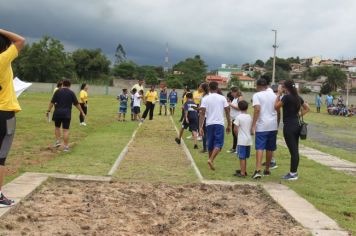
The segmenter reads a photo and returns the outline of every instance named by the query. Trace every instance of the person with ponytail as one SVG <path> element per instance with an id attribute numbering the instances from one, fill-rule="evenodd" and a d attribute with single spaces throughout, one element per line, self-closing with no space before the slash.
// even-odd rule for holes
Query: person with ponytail
<path id="1" fill-rule="evenodd" d="M 290 172 L 281 178 L 288 180 L 298 180 L 299 152 L 299 148 L 300 126 L 299 118 L 309 112 L 309 107 L 307 103 L 299 96 L 297 89 L 293 80 L 286 80 L 283 85 L 284 86 L 279 86 L 276 100 L 275 105 L 275 109 L 278 110 L 282 107 L 283 113 L 283 125 L 284 123 L 283 132 L 284 138 L 289 151 L 291 156 Z"/>

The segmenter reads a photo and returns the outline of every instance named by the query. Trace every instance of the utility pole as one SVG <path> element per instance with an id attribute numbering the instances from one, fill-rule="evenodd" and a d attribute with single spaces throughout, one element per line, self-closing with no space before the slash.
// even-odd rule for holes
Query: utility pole
<path id="1" fill-rule="evenodd" d="M 165 54 L 166 52 L 165 58 L 165 62 L 164 71 L 167 72 L 169 71 L 169 50 L 168 43 L 166 43 L 166 49 Z"/>
<path id="2" fill-rule="evenodd" d="M 276 67 L 276 50 L 278 46 L 277 45 L 277 30 L 273 29 L 272 30 L 275 34 L 273 49 L 274 48 L 273 68 L 272 77 L 272 85 L 276 84 L 275 83 L 275 79 Z"/>

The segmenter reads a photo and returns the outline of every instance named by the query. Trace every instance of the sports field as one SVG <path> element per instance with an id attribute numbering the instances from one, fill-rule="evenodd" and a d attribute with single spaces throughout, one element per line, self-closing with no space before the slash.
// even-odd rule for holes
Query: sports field
<path id="1" fill-rule="evenodd" d="M 130 139 L 133 132 L 139 124 L 135 122 L 116 122 L 117 102 L 114 96 L 93 96 L 90 100 L 89 111 L 87 119 L 88 127 L 80 127 L 77 121 L 78 112 L 73 110 L 73 120 L 71 128 L 71 153 L 65 153 L 51 147 L 53 143 L 53 124 L 46 121 L 45 114 L 51 94 L 25 93 L 20 99 L 23 110 L 17 117 L 18 126 L 14 144 L 7 163 L 8 171 L 7 182 L 24 172 L 62 173 L 94 175 L 107 175 L 119 154 Z M 161 184 L 159 188 L 165 188 L 167 195 L 186 190 L 178 190 L 171 186 L 196 184 L 198 181 L 190 164 L 184 157 L 183 151 L 174 141 L 175 129 L 169 117 L 160 117 L 156 116 L 154 121 L 146 121 L 138 130 L 136 138 L 127 155 L 114 175 L 116 187 L 121 188 L 145 189 L 152 192 L 152 185 Z M 346 230 L 356 233 L 356 177 L 338 172 L 302 157 L 300 168 L 300 179 L 295 182 L 283 182 L 323 212 L 335 220 Z M 209 180 L 250 181 L 251 179 L 238 179 L 232 175 L 238 167 L 238 161 L 235 155 L 226 152 L 231 146 L 232 137 L 226 137 L 226 143 L 224 149 L 215 162 L 216 168 L 215 172 L 209 170 L 207 164 L 207 156 L 194 149 L 191 141 L 185 141 L 197 165 L 204 178 Z M 307 120 L 310 124 L 324 125 L 323 131 L 327 132 L 330 128 L 341 131 L 329 136 L 337 135 L 338 139 L 346 143 L 349 139 L 348 133 L 344 132 L 356 131 L 355 118 L 334 117 L 322 114 L 311 113 Z M 280 167 L 273 171 L 271 177 L 265 177 L 260 181 L 281 183 L 280 177 L 289 170 L 289 162 L 288 151 L 280 146 L 275 156 Z M 351 161 L 356 162 L 353 150 L 346 150 L 336 147 L 327 147 L 325 143 L 314 139 L 301 142 L 302 143 Z M 133 190 L 122 197 L 119 203 L 125 203 L 137 193 Z M 250 176 L 254 169 L 254 159 L 253 154 L 248 163 L 248 169 Z M 76 186 L 69 184 L 85 192 L 90 191 L 90 185 L 82 186 Z M 174 118 L 175 124 L 179 127 L 180 110 L 178 109 Z M 162 230 L 166 233 L 171 231 L 164 231 L 166 226 L 162 225 L 157 228 L 150 229 L 153 233 Z M 287 230 L 297 230 L 299 226 L 293 222 Z M 173 211 L 166 202 L 162 203 L 163 208 L 169 211 Z M 53 191 L 53 186 L 47 184 L 44 188 L 49 192 Z M 0 224 L 4 231 L 12 233 L 11 229 L 3 228 L 5 224 Z M 279 214 L 283 214 L 282 210 L 272 206 Z M 42 190 L 37 193 L 39 197 L 43 197 L 44 192 Z M 152 202 L 162 201 L 158 195 Z M 228 214 L 228 208 L 222 207 L 224 213 Z M 131 212 L 132 217 L 136 217 L 138 212 Z M 139 186 L 143 183 L 148 183 L 144 188 Z M 7 223 L 15 218 L 4 219 Z M 82 230 L 88 230 L 85 223 Z M 212 195 L 212 199 L 221 197 Z M 67 196 L 70 202 L 72 196 Z M 192 203 L 187 201 L 184 205 Z M 257 211 L 251 211 L 251 215 Z M 276 224 L 280 224 L 277 219 Z M 200 192 L 191 190 L 195 193 Z M 255 189 L 250 191 L 259 191 Z"/>

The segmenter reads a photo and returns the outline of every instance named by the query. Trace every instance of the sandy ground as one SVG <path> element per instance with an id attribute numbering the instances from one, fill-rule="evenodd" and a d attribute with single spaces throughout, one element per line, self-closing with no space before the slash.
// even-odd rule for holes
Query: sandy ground
<path id="1" fill-rule="evenodd" d="M 81 182 L 58 180 L 47 183 L 27 200 L 20 205 L 4 218 L 0 219 L 0 235 L 139 235 L 245 235 L 307 235 L 306 231 L 257 187 L 245 186 L 225 186 L 196 184 L 180 185 L 115 182 L 109 183 Z"/>

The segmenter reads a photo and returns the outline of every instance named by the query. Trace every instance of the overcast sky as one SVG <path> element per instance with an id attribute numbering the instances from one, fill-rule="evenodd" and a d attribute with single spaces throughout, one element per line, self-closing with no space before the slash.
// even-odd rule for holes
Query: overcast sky
<path id="1" fill-rule="evenodd" d="M 325 58 L 356 58 L 356 0 L 350 0 L 59 0 L 0 0 L 0 27 L 17 32 L 27 37 L 30 42 L 37 40 L 46 34 L 60 39 L 65 45 L 67 50 L 73 50 L 77 48 L 101 48 L 111 59 L 118 43 L 123 45 L 130 59 L 140 64 L 164 65 L 165 43 L 169 43 L 171 64 L 176 63 L 180 60 L 200 54 L 212 70 L 222 63 L 236 63 L 253 62 L 259 58 L 265 60 L 273 54 L 272 48 L 274 36 L 271 29 L 278 29 L 278 56 L 284 57 L 297 56 L 305 57 L 319 55 Z"/>

